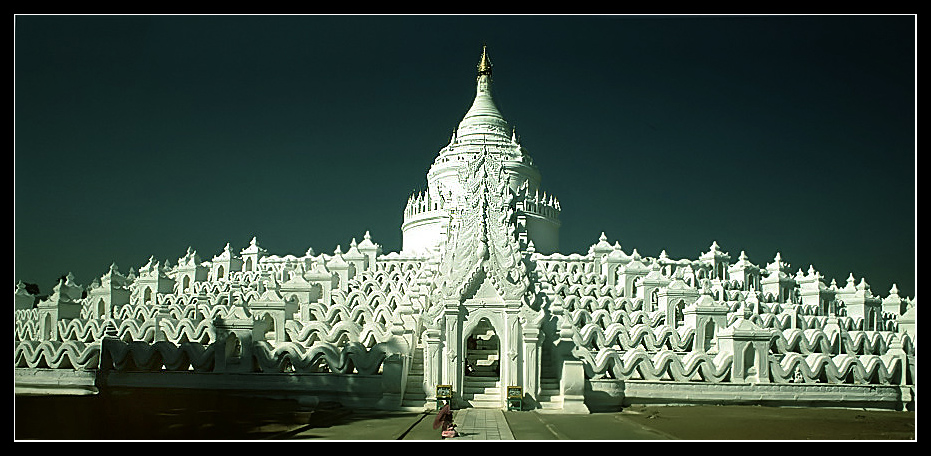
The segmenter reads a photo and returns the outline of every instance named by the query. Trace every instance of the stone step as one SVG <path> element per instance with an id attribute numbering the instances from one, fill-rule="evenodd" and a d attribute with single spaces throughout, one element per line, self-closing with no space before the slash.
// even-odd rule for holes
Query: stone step
<path id="1" fill-rule="evenodd" d="M 497 377 L 469 376 L 465 376 L 464 382 L 464 386 L 485 387 L 501 387 L 501 380 Z"/>
<path id="2" fill-rule="evenodd" d="M 484 387 L 501 386 L 501 382 L 499 378 L 490 376 L 486 377 L 480 376 L 464 376 L 464 385 L 469 386 L 480 386 Z"/>
<path id="3" fill-rule="evenodd" d="M 503 390 L 500 385 L 487 386 L 464 385 L 462 393 L 465 395 L 483 394 L 490 395 L 501 395 Z"/>
<path id="4" fill-rule="evenodd" d="M 549 400 L 549 398 L 557 397 L 561 397 L 561 392 L 557 390 L 541 390 L 537 396 L 539 400 Z"/>
<path id="5" fill-rule="evenodd" d="M 473 404 L 476 402 L 488 403 L 501 404 L 503 401 L 501 395 L 481 394 L 476 394 L 474 395 L 469 395 L 463 396 L 463 398 Z"/>
<path id="6" fill-rule="evenodd" d="M 430 408 L 427 402 L 427 395 L 423 390 L 423 376 L 424 372 L 423 351 L 422 346 L 414 349 L 411 362 L 410 369 L 408 373 L 406 389 L 401 404 L 401 408 L 405 410 L 420 411 Z"/>
<path id="7" fill-rule="evenodd" d="M 474 351 L 467 354 L 467 359 L 471 360 L 478 359 L 492 359 L 496 360 L 500 358 L 496 351 L 486 351 L 483 353 L 473 353 Z"/>
<path id="8" fill-rule="evenodd" d="M 538 401 L 538 404 L 541 409 L 550 410 L 558 410 L 563 409 L 563 403 L 561 399 L 557 401 Z"/>
<path id="9" fill-rule="evenodd" d="M 556 396 L 561 394 L 561 392 L 560 388 L 556 387 L 555 388 L 551 387 L 546 387 L 548 388 L 541 388 L 539 394 L 541 396 Z"/>
<path id="10" fill-rule="evenodd" d="M 485 375 L 492 376 L 497 375 L 497 371 L 493 368 L 489 367 L 478 366 L 472 371 L 472 375 Z"/>
<path id="11" fill-rule="evenodd" d="M 493 329 L 488 329 L 486 332 L 482 333 L 474 333 L 473 332 L 472 337 L 477 340 L 488 340 L 495 336 L 497 336 L 496 335 Z"/>
<path id="12" fill-rule="evenodd" d="M 463 394 L 501 394 L 501 385 L 486 386 L 471 385 L 467 384 L 463 386 Z"/>
<path id="13" fill-rule="evenodd" d="M 466 355 L 469 359 L 476 358 L 493 358 L 498 359 L 498 350 L 494 350 L 490 349 L 486 350 L 478 349 L 473 349 Z"/>
<path id="14" fill-rule="evenodd" d="M 483 408 L 496 409 L 500 409 L 504 407 L 504 403 L 501 401 L 483 401 L 476 400 L 472 401 L 468 401 L 472 408 Z"/>

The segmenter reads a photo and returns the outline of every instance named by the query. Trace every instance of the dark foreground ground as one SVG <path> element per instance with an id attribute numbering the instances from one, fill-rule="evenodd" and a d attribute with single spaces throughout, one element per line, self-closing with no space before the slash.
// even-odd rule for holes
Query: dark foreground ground
<path id="1" fill-rule="evenodd" d="M 157 391 L 141 393 L 78 397 L 56 396 L 15 396 L 14 440 L 416 440 L 440 440 L 438 432 L 432 429 L 433 415 L 413 412 L 351 410 L 325 404 L 302 406 L 292 401 Z M 877 411 L 837 409 L 778 408 L 751 406 L 634 406 L 619 412 L 582 415 L 505 411 L 505 417 L 516 440 L 862 440 L 913 440 L 917 439 L 915 413 L 910 411 Z"/>

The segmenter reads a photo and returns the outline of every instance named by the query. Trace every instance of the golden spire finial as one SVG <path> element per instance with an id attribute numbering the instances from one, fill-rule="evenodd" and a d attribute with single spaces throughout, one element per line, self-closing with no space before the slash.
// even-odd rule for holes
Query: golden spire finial
<path id="1" fill-rule="evenodd" d="M 478 75 L 487 74 L 491 74 L 492 65 L 487 55 L 486 45 L 483 45 L 483 52 L 480 61 L 478 65 Z"/>

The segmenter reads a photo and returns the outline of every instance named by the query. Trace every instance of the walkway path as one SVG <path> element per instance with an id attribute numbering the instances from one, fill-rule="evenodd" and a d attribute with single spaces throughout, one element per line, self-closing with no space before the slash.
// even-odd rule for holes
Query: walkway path
<path id="1" fill-rule="evenodd" d="M 200 391 L 136 391 L 126 395 L 84 396 L 14 396 L 14 440 L 349 440 L 411 440 L 440 441 L 440 431 L 432 428 L 437 411 L 387 411 L 324 407 L 308 408 L 291 401 L 223 395 Z M 454 419 L 463 435 L 454 440 L 472 440 L 492 442 L 496 440 L 801 440 L 916 440 L 915 411 L 872 411 L 852 409 L 786 408 L 750 406 L 689 406 L 673 407 L 634 405 L 621 411 L 571 415 L 551 412 L 472 409 L 454 410 Z"/>
<path id="2" fill-rule="evenodd" d="M 502 411 L 498 409 L 468 408 L 454 411 L 454 421 L 461 436 L 455 438 L 454 440 L 515 440 Z"/>

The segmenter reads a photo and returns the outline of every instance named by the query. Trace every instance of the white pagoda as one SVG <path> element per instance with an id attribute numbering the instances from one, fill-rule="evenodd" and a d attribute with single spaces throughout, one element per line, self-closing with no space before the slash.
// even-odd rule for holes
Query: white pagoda
<path id="1" fill-rule="evenodd" d="M 522 225 L 521 242 L 533 241 L 537 251 L 548 254 L 558 251 L 559 223 L 559 200 L 540 189 L 541 176 L 532 159 L 519 143 L 515 128 L 507 122 L 497 108 L 492 97 L 492 65 L 484 48 L 478 67 L 475 100 L 454 132 L 448 145 L 441 149 L 427 175 L 427 190 L 410 196 L 404 212 L 402 253 L 428 254 L 444 244 L 460 222 L 461 215 L 467 203 L 467 192 L 461 174 L 468 164 L 484 153 L 501 164 L 503 184 L 510 189 L 515 210 L 520 216 Z"/>
<path id="2" fill-rule="evenodd" d="M 403 215 L 401 252 L 384 252 L 368 231 L 326 254 L 272 255 L 253 237 L 242 250 L 227 244 L 206 262 L 191 247 L 174 265 L 150 257 L 146 266 L 123 277 L 114 264 L 100 282 L 85 288 L 66 277 L 48 298 L 32 297 L 21 284 L 15 291 L 14 373 L 17 392 L 104 394 L 111 388 L 151 387 L 251 391 L 258 395 L 336 401 L 348 406 L 424 410 L 448 399 L 457 407 L 547 409 L 573 413 L 619 409 L 635 403 L 742 403 L 901 409 L 912 406 L 915 387 L 916 299 L 900 296 L 894 285 L 886 297 L 873 295 L 864 278 L 849 277 L 846 289 L 827 284 L 812 266 L 793 275 L 779 252 L 772 263 L 757 266 L 743 250 L 735 261 L 716 241 L 693 258 L 648 257 L 601 236 L 585 254 L 559 254 L 560 202 L 541 188 L 541 174 L 492 99 L 492 64 L 484 48 L 478 65 L 474 101 L 426 174 L 427 189 L 409 197 Z"/>

